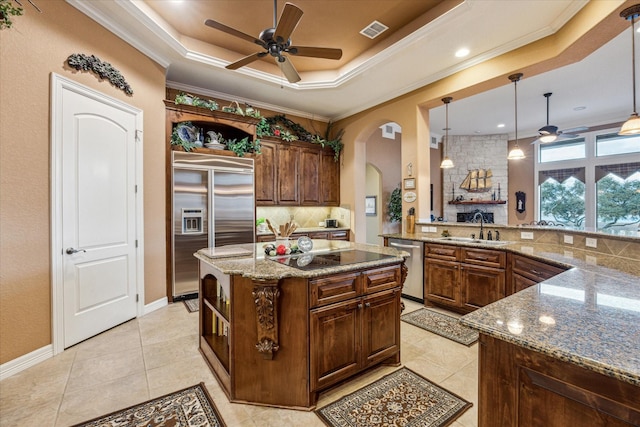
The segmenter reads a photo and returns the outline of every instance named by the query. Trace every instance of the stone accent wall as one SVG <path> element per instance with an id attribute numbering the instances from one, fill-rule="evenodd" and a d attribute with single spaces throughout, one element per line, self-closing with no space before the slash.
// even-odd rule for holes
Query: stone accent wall
<path id="1" fill-rule="evenodd" d="M 444 217 L 447 222 L 456 222 L 456 212 L 472 212 L 476 210 L 493 213 L 495 224 L 508 224 L 508 204 L 500 205 L 452 205 L 448 203 L 453 197 L 464 196 L 465 200 L 475 199 L 480 200 L 491 200 L 494 190 L 498 199 L 498 184 L 500 188 L 500 195 L 502 200 L 506 200 L 508 193 L 508 170 L 507 151 L 508 135 L 504 134 L 495 135 L 463 136 L 449 136 L 446 153 L 454 164 L 454 168 L 448 169 L 443 169 L 443 185 Z M 493 174 L 492 181 L 493 186 L 491 191 L 480 193 L 469 192 L 459 188 L 470 169 L 491 169 Z"/>

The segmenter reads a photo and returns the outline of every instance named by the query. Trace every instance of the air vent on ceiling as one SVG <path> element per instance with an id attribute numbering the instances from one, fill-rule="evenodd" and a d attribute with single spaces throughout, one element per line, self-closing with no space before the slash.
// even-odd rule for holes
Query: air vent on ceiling
<path id="1" fill-rule="evenodd" d="M 373 22 L 363 29 L 359 33 L 371 39 L 373 39 L 388 29 L 387 26 L 377 21 L 373 21 Z"/>

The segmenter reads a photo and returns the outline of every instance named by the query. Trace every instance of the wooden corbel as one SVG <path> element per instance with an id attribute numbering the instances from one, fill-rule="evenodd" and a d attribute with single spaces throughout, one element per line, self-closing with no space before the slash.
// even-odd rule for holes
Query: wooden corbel
<path id="1" fill-rule="evenodd" d="M 274 353 L 279 350 L 278 337 L 278 298 L 280 294 L 279 283 L 278 279 L 271 281 L 264 281 L 254 282 L 254 288 L 252 293 L 256 309 L 256 324 L 258 341 L 255 346 L 265 359 L 273 359 Z"/>

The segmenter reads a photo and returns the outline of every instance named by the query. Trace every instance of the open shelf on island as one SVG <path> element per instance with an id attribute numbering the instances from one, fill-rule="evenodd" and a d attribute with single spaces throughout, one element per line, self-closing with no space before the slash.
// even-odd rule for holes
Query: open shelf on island
<path id="1" fill-rule="evenodd" d="M 448 204 L 455 205 L 483 205 L 481 204 L 489 205 L 506 204 L 506 200 L 463 200 L 461 201 L 449 201 Z"/>

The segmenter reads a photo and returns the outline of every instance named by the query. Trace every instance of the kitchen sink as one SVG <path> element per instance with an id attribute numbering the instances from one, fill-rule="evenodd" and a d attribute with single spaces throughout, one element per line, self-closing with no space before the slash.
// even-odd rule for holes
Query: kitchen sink
<path id="1" fill-rule="evenodd" d="M 476 239 L 467 237 L 442 237 L 437 240 L 456 242 L 459 243 L 477 244 L 493 246 L 497 246 L 506 245 L 512 242 L 507 241 L 485 240 Z"/>

